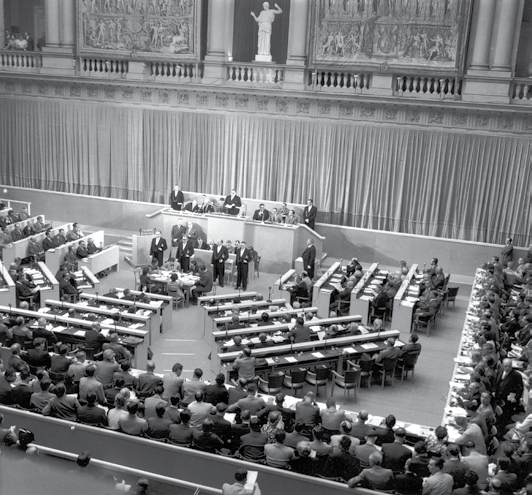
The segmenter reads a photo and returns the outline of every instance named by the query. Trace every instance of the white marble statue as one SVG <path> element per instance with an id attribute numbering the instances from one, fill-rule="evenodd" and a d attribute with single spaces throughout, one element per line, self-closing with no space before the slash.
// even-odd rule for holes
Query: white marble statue
<path id="1" fill-rule="evenodd" d="M 281 14 L 282 12 L 281 8 L 276 4 L 275 5 L 276 9 L 270 9 L 269 2 L 263 2 L 263 9 L 258 17 L 252 11 L 251 14 L 259 26 L 258 37 L 258 56 L 266 56 L 271 57 L 270 44 L 272 29 L 272 25 L 277 14 Z"/>

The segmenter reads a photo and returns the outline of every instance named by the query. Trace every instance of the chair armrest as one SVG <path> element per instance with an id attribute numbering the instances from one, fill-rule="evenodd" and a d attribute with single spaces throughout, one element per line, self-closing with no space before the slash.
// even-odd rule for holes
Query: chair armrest
<path id="1" fill-rule="evenodd" d="M 347 364 L 354 368 L 359 368 L 360 366 L 352 361 L 350 360 L 346 360 Z"/>
<path id="2" fill-rule="evenodd" d="M 332 373 L 334 377 L 343 379 L 344 377 L 338 373 L 334 370 L 331 370 L 331 374 Z"/>

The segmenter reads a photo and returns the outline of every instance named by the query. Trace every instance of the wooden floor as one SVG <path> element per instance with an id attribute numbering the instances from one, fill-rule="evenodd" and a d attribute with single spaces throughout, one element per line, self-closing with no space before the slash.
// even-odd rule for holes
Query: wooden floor
<path id="1" fill-rule="evenodd" d="M 443 410 L 457 350 L 471 288 L 467 286 L 461 286 L 455 308 L 451 306 L 444 316 L 437 318 L 436 328 L 428 338 L 425 334 L 420 334 L 420 341 L 423 347 L 415 372 L 415 384 L 410 377 L 402 384 L 397 379 L 393 388 L 390 384 L 383 389 L 378 385 L 374 385 L 369 389 L 361 389 L 356 403 L 351 395 L 343 406 L 343 390 L 337 388 L 335 393 L 336 401 L 349 411 L 367 410 L 370 414 L 382 416 L 393 414 L 400 420 L 434 427 L 440 424 L 443 416 Z M 203 330 L 197 322 L 197 306 L 173 310 L 173 329 L 162 336 L 152 347 L 157 372 L 168 372 L 174 363 L 179 362 L 184 366 L 184 376 L 190 377 L 194 368 L 198 367 L 202 368 L 206 379 L 213 380 L 215 375 L 210 371 L 209 346 L 203 341 Z M 122 260 L 119 272 L 113 272 L 101 280 L 101 294 L 113 287 L 133 287 L 134 281 L 133 269 Z M 275 287 L 274 281 L 278 278 L 279 274 L 260 274 L 260 278 L 256 278 L 248 285 L 248 289 L 262 293 L 266 298 L 268 294 L 268 287 Z M 233 293 L 232 289 L 226 284 L 226 288 L 218 289 L 218 293 Z M 401 339 L 408 340 L 409 333 L 402 330 Z M 323 402 L 325 395 L 323 391 L 319 399 Z M 273 296 L 278 297 L 280 292 L 276 289 Z M 326 395 L 330 394 L 329 386 Z"/>

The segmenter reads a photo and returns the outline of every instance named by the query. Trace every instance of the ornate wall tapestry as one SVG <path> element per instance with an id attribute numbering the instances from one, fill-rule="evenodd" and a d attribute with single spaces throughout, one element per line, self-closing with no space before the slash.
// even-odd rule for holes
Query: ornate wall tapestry
<path id="1" fill-rule="evenodd" d="M 189 0 L 77 0 L 78 36 L 78 55 L 106 56 L 109 51 L 113 51 L 113 57 L 136 58 L 151 60 L 167 59 L 178 60 L 200 60 L 200 41 L 201 1 Z"/>
<path id="2" fill-rule="evenodd" d="M 313 65 L 342 65 L 439 71 L 463 71 L 467 36 L 469 31 L 471 11 L 471 0 L 315 0 L 313 9 L 310 60 Z"/>

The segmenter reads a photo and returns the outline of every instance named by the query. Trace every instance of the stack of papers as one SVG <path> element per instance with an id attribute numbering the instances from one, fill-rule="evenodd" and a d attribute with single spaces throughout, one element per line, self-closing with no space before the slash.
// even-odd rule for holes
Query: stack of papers
<path id="1" fill-rule="evenodd" d="M 372 349 L 378 348 L 378 345 L 374 344 L 376 343 L 371 343 L 362 344 L 361 347 L 367 350 Z"/>

